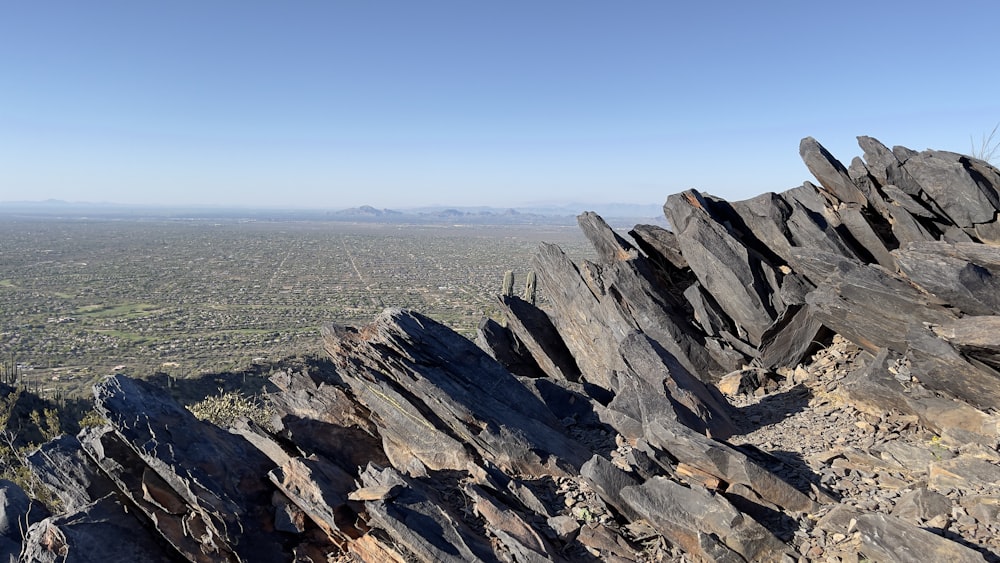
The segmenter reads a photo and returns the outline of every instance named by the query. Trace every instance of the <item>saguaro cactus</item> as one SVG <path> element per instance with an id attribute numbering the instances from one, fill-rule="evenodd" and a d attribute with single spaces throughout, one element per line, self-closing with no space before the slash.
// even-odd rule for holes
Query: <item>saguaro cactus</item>
<path id="1" fill-rule="evenodd" d="M 524 300 L 534 305 L 536 304 L 536 275 L 534 271 L 532 271 L 527 274 L 524 296 Z"/>
<path id="2" fill-rule="evenodd" d="M 18 368 L 15 354 L 11 353 L 9 357 L 9 361 L 0 362 L 0 380 L 10 386 L 15 386 L 18 382 L 19 369 Z"/>
<path id="3" fill-rule="evenodd" d="M 513 271 L 507 270 L 504 275 L 502 290 L 502 296 L 509 297 L 513 296 L 514 276 Z"/>

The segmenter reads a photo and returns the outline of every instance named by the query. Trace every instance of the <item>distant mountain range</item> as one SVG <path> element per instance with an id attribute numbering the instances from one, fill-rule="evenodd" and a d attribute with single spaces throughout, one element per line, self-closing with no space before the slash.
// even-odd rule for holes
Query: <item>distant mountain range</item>
<path id="1" fill-rule="evenodd" d="M 345 209 L 285 209 L 238 207 L 181 205 L 177 206 L 157 205 L 134 205 L 110 203 L 72 202 L 51 199 L 42 201 L 22 201 L 0 202 L 0 215 L 60 217 L 66 218 L 199 219 L 235 219 L 244 218 L 262 220 L 321 220 L 404 224 L 408 223 L 435 224 L 471 223 L 476 224 L 527 224 L 568 225 L 575 224 L 575 216 L 585 211 L 595 211 L 614 226 L 629 226 L 639 223 L 665 223 L 661 206 L 653 204 L 591 204 L 581 203 L 537 204 L 511 208 L 502 208 L 483 206 L 468 207 L 430 206 L 399 209 L 381 209 L 367 205 Z"/>

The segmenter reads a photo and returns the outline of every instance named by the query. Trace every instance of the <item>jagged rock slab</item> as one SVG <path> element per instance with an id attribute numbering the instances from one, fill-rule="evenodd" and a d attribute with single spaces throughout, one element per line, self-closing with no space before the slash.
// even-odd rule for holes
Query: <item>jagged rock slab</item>
<path id="1" fill-rule="evenodd" d="M 807 513 L 816 509 L 818 505 L 808 497 L 774 474 L 749 459 L 746 455 L 723 443 L 715 441 L 680 425 L 666 426 L 658 420 L 653 420 L 648 425 L 646 436 L 651 445 L 668 453 L 673 459 L 687 464 L 703 472 L 716 477 L 726 484 L 738 484 L 746 486 L 759 496 L 770 503 L 793 512 Z"/>
<path id="2" fill-rule="evenodd" d="M 281 492 L 326 533 L 331 542 L 343 549 L 353 539 L 362 535 L 362 531 L 356 528 L 357 514 L 347 506 L 348 495 L 355 490 L 354 479 L 336 465 L 325 459 L 314 456 L 309 458 L 291 458 L 282 466 L 271 471 L 268 476 Z"/>
<path id="3" fill-rule="evenodd" d="M 987 269 L 994 275 L 1000 275 L 1000 246 L 994 246 L 970 242 L 923 241 L 908 244 L 901 249 L 920 253 L 945 256 L 960 259 Z"/>
<path id="4" fill-rule="evenodd" d="M 921 424 L 940 434 L 950 429 L 957 428 L 983 436 L 996 436 L 995 422 L 991 428 L 991 419 L 983 412 L 961 401 L 933 394 L 918 384 L 912 384 L 909 361 L 901 354 L 883 348 L 867 365 L 849 374 L 842 384 L 842 390 L 857 408 L 878 414 L 890 409 L 917 416 Z M 897 371 L 895 376 L 890 370 Z"/>
<path id="5" fill-rule="evenodd" d="M 583 465 L 580 472 L 581 476 L 585 477 L 605 502 L 627 518 L 633 521 L 640 517 L 640 513 L 634 510 L 630 504 L 621 496 L 621 491 L 628 487 L 641 485 L 641 481 L 633 475 L 622 470 L 603 457 L 595 454 L 588 462 Z"/>
<path id="6" fill-rule="evenodd" d="M 842 225 L 846 228 L 848 235 L 856 254 L 861 257 L 867 262 L 875 262 L 890 271 L 896 270 L 896 262 L 885 242 L 873 228 L 863 209 L 855 205 L 841 205 L 837 211 Z"/>
<path id="7" fill-rule="evenodd" d="M 577 217 L 578 224 L 583 232 L 595 249 L 600 263 L 607 263 L 630 260 L 638 257 L 638 252 L 628 241 L 613 231 L 601 217 L 593 212 L 584 212 Z"/>
<path id="8" fill-rule="evenodd" d="M 1000 199 L 994 186 L 990 184 L 980 171 L 975 169 L 968 157 L 954 153 L 942 151 L 924 151 L 904 160 L 901 164 L 925 193 L 937 203 L 955 225 L 963 228 L 993 221 L 1000 206 Z"/>
<path id="9" fill-rule="evenodd" d="M 799 153 L 810 172 L 821 184 L 825 190 L 842 202 L 866 205 L 868 202 L 864 195 L 851 179 L 846 168 L 812 137 L 806 137 L 800 142 Z"/>
<path id="10" fill-rule="evenodd" d="M 224 531 L 220 533 L 211 513 L 198 506 L 189 504 L 162 479 L 133 451 L 108 426 L 88 429 L 81 433 L 81 442 L 96 463 L 115 484 L 121 494 L 129 500 L 148 520 L 151 529 L 158 533 L 184 558 L 190 561 L 239 561 L 238 557 L 230 546 L 231 538 L 227 537 Z"/>
<path id="11" fill-rule="evenodd" d="M 702 284 L 726 313 L 746 335 L 747 342 L 755 346 L 759 345 L 761 336 L 785 307 L 779 296 L 778 274 L 764 259 L 726 231 L 725 227 L 713 220 L 705 209 L 708 204 L 698 193 L 689 191 L 668 197 L 666 208 L 668 217 L 677 230 L 677 240 L 689 265 Z"/>
<path id="12" fill-rule="evenodd" d="M 956 489 L 967 490 L 994 488 L 1000 486 L 1000 465 L 981 459 L 977 459 L 965 456 L 935 461 L 929 465 L 929 475 L 928 484 L 940 490 Z"/>
<path id="13" fill-rule="evenodd" d="M 996 276 L 988 269 L 963 259 L 943 255 L 938 252 L 930 252 L 913 249 L 892 251 L 903 274 L 929 293 L 971 315 L 994 315 L 1000 313 L 1000 277 Z"/>
<path id="14" fill-rule="evenodd" d="M 545 374 L 550 377 L 572 381 L 578 381 L 580 377 L 580 370 L 569 350 L 550 319 L 541 309 L 515 296 L 499 296 L 498 299 L 508 321 L 508 325 L 518 341 L 526 347 L 529 354 Z"/>
<path id="15" fill-rule="evenodd" d="M 715 336 L 724 331 L 735 332 L 735 327 L 727 316 L 722 312 L 709 294 L 703 288 L 699 282 L 694 282 L 682 293 L 691 306 L 694 320 L 706 335 Z"/>
<path id="16" fill-rule="evenodd" d="M 905 193 L 912 196 L 916 196 L 921 192 L 921 188 L 917 181 L 910 176 L 907 170 L 903 168 L 901 163 L 894 152 L 874 138 L 860 135 L 857 139 L 860 147 L 862 148 L 867 169 L 876 181 L 883 187 L 891 185 L 897 186 Z"/>
<path id="17" fill-rule="evenodd" d="M 279 559 L 285 557 L 281 539 L 269 530 L 273 524 L 273 514 L 267 510 L 272 490 L 265 477 L 274 463 L 243 438 L 196 419 L 191 413 L 179 405 L 164 391 L 144 382 L 117 375 L 108 378 L 95 386 L 95 407 L 110 423 L 116 435 L 148 468 L 166 497 L 180 500 L 185 506 L 177 509 L 196 515 L 205 528 L 191 527 L 181 533 L 186 537 L 203 544 L 209 554 L 219 545 L 221 556 L 229 545 L 235 556 L 244 559 Z M 142 495 L 142 486 L 149 487 L 149 481 L 129 482 L 136 477 L 143 478 L 146 472 L 140 467 L 128 467 L 131 476 L 122 475 L 120 483 L 131 496 Z M 104 444 L 95 442 L 88 453 L 100 461 Z"/>
<path id="18" fill-rule="evenodd" d="M 86 506 L 116 490 L 112 482 L 93 465 L 76 437 L 63 435 L 56 438 L 41 446 L 26 459 L 39 480 L 60 502 L 65 512 L 72 512 Z"/>
<path id="19" fill-rule="evenodd" d="M 911 360 L 911 372 L 925 387 L 955 397 L 981 409 L 1000 409 L 1000 373 L 987 366 L 974 366 L 959 354 L 949 343 L 935 335 L 928 327 L 914 324 L 907 335 L 909 347 L 907 355 Z"/>
<path id="20" fill-rule="evenodd" d="M 38 501 L 29 497 L 23 489 L 12 481 L 0 479 L 0 561 L 17 561 L 22 547 L 22 537 L 28 530 L 31 525 L 49 516 L 49 510 Z"/>
<path id="21" fill-rule="evenodd" d="M 789 307 L 762 336 L 762 341 L 757 358 L 759 365 L 771 370 L 783 367 L 792 368 L 800 363 L 812 351 L 828 339 L 829 332 L 821 321 L 811 314 L 809 305 L 795 305 Z"/>
<path id="22" fill-rule="evenodd" d="M 893 508 L 892 515 L 909 523 L 917 523 L 931 519 L 940 515 L 951 516 L 952 504 L 951 500 L 939 493 L 921 487 L 901 496 Z"/>
<path id="23" fill-rule="evenodd" d="M 509 328 L 488 317 L 484 317 L 477 328 L 476 344 L 513 374 L 518 376 L 534 378 L 543 377 L 547 375 L 524 344 L 517 338 Z"/>
<path id="24" fill-rule="evenodd" d="M 171 563 L 177 560 L 176 556 L 163 549 L 163 545 L 133 516 L 124 507 L 117 499 L 110 495 L 76 511 L 48 518 L 31 526 L 25 539 L 21 560 L 43 563 L 133 563 L 137 561 Z"/>
<path id="25" fill-rule="evenodd" d="M 653 477 L 639 486 L 624 487 L 620 492 L 622 499 L 658 529 L 667 539 L 680 545 L 687 551 L 694 554 L 705 554 L 703 543 L 707 543 L 717 552 L 722 545 L 749 561 L 768 560 L 779 560 L 790 549 L 760 524 L 739 511 L 720 495 L 713 494 L 704 489 L 687 488 L 664 477 Z"/>
<path id="26" fill-rule="evenodd" d="M 679 314 L 677 309 L 669 303 L 647 276 L 643 275 L 636 262 L 617 262 L 603 267 L 601 280 L 608 291 L 603 297 L 609 308 L 629 325 L 643 332 L 665 349 L 689 372 L 709 382 L 725 371 L 704 347 L 704 341 L 687 319 Z"/>
<path id="27" fill-rule="evenodd" d="M 677 298 L 660 288 L 652 267 L 645 257 L 640 256 L 599 217 L 593 214 L 583 214 L 578 219 L 582 229 L 602 257 L 599 283 L 603 291 L 599 292 L 598 299 L 605 303 L 609 312 L 617 313 L 625 323 L 645 332 L 671 353 L 690 371 L 703 377 L 722 374 L 720 367 L 704 348 L 703 342 L 686 317 L 677 307 Z"/>
<path id="28" fill-rule="evenodd" d="M 409 554 L 426 563 L 443 562 L 462 563 L 476 561 L 500 561 L 483 539 L 477 537 L 437 503 L 416 487 L 414 483 L 391 468 L 380 469 L 370 465 L 361 475 L 362 486 L 386 489 L 393 491 L 384 498 L 364 502 L 370 525 L 386 530 L 394 543 L 404 546 Z"/>
<path id="29" fill-rule="evenodd" d="M 812 315 L 823 324 L 873 354 L 885 347 L 898 351 L 906 351 L 908 344 L 904 327 L 923 322 L 938 324 L 950 322 L 958 316 L 946 308 L 944 302 L 916 290 L 913 286 L 881 269 L 838 256 L 806 249 L 796 249 L 796 258 L 808 277 L 817 283 L 818 288 L 810 293 L 806 299 Z"/>
<path id="30" fill-rule="evenodd" d="M 531 474 L 570 471 L 582 464 L 585 449 L 565 434 L 558 419 L 511 374 L 471 342 L 439 323 L 414 312 L 391 309 L 384 312 L 369 326 L 359 330 L 328 326 L 323 329 L 325 345 L 337 365 L 338 373 L 351 388 L 359 401 L 371 410 L 394 466 L 412 469 L 416 475 L 422 473 L 421 466 L 431 469 L 467 469 L 475 465 L 477 455 L 498 466 Z M 403 461 L 408 455 L 418 466 Z"/>
<path id="31" fill-rule="evenodd" d="M 958 319 L 948 324 L 929 327 L 937 336 L 945 340 L 964 357 L 971 360 L 980 362 L 995 370 L 1000 370 L 1000 316 L 979 316 Z"/>
<path id="32" fill-rule="evenodd" d="M 550 317 L 562 338 L 574 357 L 584 380 L 608 390 L 611 375 L 619 366 L 609 364 L 609 359 L 617 356 L 617 344 L 628 332 L 635 329 L 617 315 L 608 314 L 600 298 L 603 288 L 598 287 L 596 292 L 587 284 L 580 269 L 555 245 L 542 243 L 533 259 L 533 268 L 538 274 L 539 281 L 549 299 Z"/>
<path id="33" fill-rule="evenodd" d="M 700 433 L 707 432 L 720 439 L 726 439 L 734 433 L 735 429 L 729 417 L 730 405 L 718 392 L 693 376 L 672 356 L 655 341 L 640 333 L 633 333 L 621 343 L 620 352 L 626 369 L 619 376 L 619 392 L 608 408 L 619 410 L 646 424 L 653 420 L 661 420 L 665 424 L 680 423 Z"/>
<path id="34" fill-rule="evenodd" d="M 506 550 L 515 560 L 536 563 L 564 560 L 546 540 L 513 509 L 500 501 L 479 485 L 468 485 L 462 489 L 473 504 L 473 511 L 485 520 L 489 533 L 496 537 Z"/>
<path id="35" fill-rule="evenodd" d="M 371 413 L 338 385 L 344 385 L 332 374 L 326 374 L 318 370 L 310 372 L 298 371 L 283 371 L 274 374 L 270 379 L 282 392 L 270 395 L 269 400 L 275 414 L 272 423 L 282 437 L 294 443 L 298 449 L 310 454 L 317 454 L 339 465 L 346 471 L 353 473 L 370 462 L 385 465 L 389 463 L 382 447 L 382 441 L 377 427 L 371 419 Z"/>
<path id="36" fill-rule="evenodd" d="M 666 272 L 671 273 L 682 274 L 688 270 L 688 265 L 681 253 L 674 234 L 669 230 L 653 225 L 640 224 L 635 226 L 629 233 L 641 250 Z"/>
<path id="37" fill-rule="evenodd" d="M 857 530 L 861 533 L 862 552 L 868 557 L 878 561 L 905 563 L 916 561 L 945 561 L 967 563 L 983 563 L 987 560 L 979 552 L 894 517 L 883 514 L 871 513 L 857 516 Z"/>

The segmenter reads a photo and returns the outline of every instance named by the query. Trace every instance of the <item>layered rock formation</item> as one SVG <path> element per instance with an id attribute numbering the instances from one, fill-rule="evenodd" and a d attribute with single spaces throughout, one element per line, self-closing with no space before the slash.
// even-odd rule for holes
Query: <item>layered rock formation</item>
<path id="1" fill-rule="evenodd" d="M 573 263 L 554 245 L 542 245 L 533 262 L 547 300 L 542 309 L 513 297 L 498 298 L 506 319 L 484 321 L 477 345 L 414 311 L 387 310 L 365 328 L 327 326 L 322 333 L 332 364 L 277 373 L 273 429 L 235 420 L 228 431 L 200 421 L 150 384 L 116 375 L 95 387 L 95 404 L 107 424 L 47 443 L 29 458 L 35 473 L 61 502 L 58 514 L 31 519 L 23 495 L 5 484 L 4 521 L 31 524 L 23 538 L 4 530 L 2 548 L 28 560 L 363 561 L 677 561 L 916 560 L 995 561 L 1000 472 L 997 411 L 1000 407 L 1000 224 L 1000 172 L 983 161 L 951 153 L 889 148 L 862 136 L 863 157 L 844 167 L 813 139 L 804 139 L 799 151 L 817 182 L 735 203 L 692 191 L 670 196 L 663 208 L 673 230 L 639 224 L 627 240 L 592 213 L 578 219 L 596 251 L 596 260 Z M 776 437 L 786 418 L 812 422 Z"/>

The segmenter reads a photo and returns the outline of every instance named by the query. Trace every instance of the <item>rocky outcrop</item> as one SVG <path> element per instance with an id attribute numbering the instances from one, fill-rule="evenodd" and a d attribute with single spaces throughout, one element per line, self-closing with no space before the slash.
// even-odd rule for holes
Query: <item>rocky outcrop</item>
<path id="1" fill-rule="evenodd" d="M 365 327 L 325 326 L 321 337 L 331 360 L 275 372 L 271 428 L 236 419 L 226 430 L 197 419 L 151 384 L 116 375 L 95 386 L 95 405 L 105 424 L 45 444 L 28 458 L 36 479 L 61 505 L 53 516 L 27 510 L 27 497 L 12 484 L 0 483 L 0 554 L 20 554 L 28 560 L 362 561 L 683 561 L 914 560 L 998 561 L 1000 358 L 999 171 L 979 159 L 938 151 L 917 152 L 861 137 L 863 156 L 845 167 L 811 137 L 803 140 L 799 152 L 817 182 L 733 203 L 692 190 L 668 197 L 664 209 L 672 230 L 641 224 L 624 237 L 591 212 L 579 216 L 580 227 L 594 246 L 596 258 L 575 264 L 556 246 L 543 243 L 533 261 L 543 295 L 541 307 L 513 297 L 498 298 L 504 318 L 483 320 L 476 344 L 417 312 L 390 308 Z M 16 535 L 11 521 L 30 525 Z"/>

